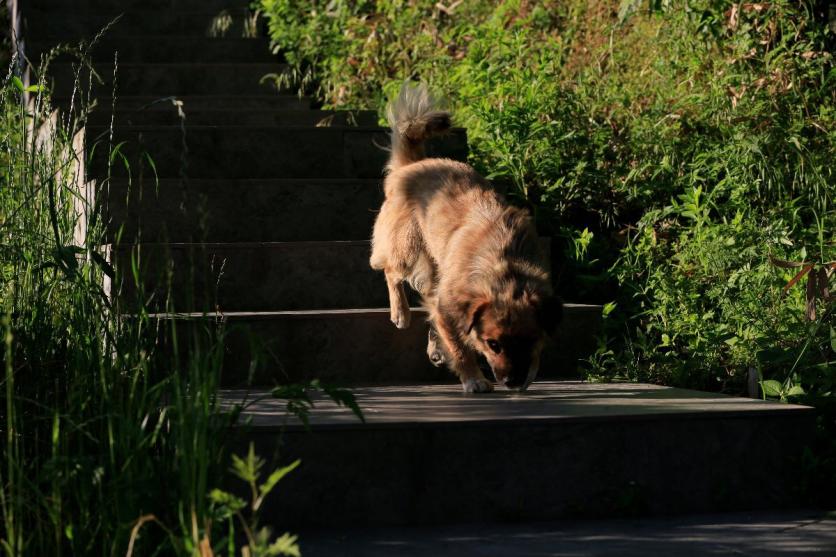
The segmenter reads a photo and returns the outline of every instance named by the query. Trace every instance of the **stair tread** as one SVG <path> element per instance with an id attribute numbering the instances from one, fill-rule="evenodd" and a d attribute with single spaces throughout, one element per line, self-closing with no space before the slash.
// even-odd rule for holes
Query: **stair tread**
<path id="1" fill-rule="evenodd" d="M 256 311 L 233 311 L 217 313 L 196 312 L 152 313 L 147 316 L 153 319 L 196 319 L 200 318 L 211 319 L 219 318 L 234 319 L 265 319 L 287 317 L 332 317 L 378 316 L 389 313 L 389 308 L 341 308 L 337 309 L 276 310 Z M 602 306 L 591 304 L 583 304 L 565 303 L 564 312 L 600 312 Z M 412 307 L 411 311 L 422 315 L 427 313 L 425 309 L 418 307 Z"/>
<path id="2" fill-rule="evenodd" d="M 334 177 L 292 178 L 281 177 L 271 178 L 190 178 L 188 180 L 189 186 L 196 186 L 200 185 L 215 186 L 226 184 L 233 186 L 239 186 L 286 185 L 296 185 L 303 186 L 309 184 L 344 185 L 381 185 L 382 178 L 348 177 Z M 166 177 L 158 180 L 161 189 L 165 187 L 179 187 L 181 180 L 177 178 Z M 118 177 L 113 179 L 113 183 L 120 185 L 127 185 L 127 179 Z"/>
<path id="3" fill-rule="evenodd" d="M 80 12 L 75 9 L 68 8 L 64 9 L 46 8 L 26 8 L 26 15 L 40 17 L 63 17 L 69 19 L 114 17 L 124 14 L 135 16 L 141 15 L 148 18 L 159 17 L 159 9 L 142 8 L 125 8 L 121 9 L 115 5 L 111 11 L 98 10 Z M 250 9 L 246 6 L 232 7 L 210 9 L 196 9 L 191 7 L 169 10 L 168 13 L 180 16 L 195 15 L 205 15 L 216 16 L 224 14 L 234 15 L 251 14 Z"/>
<path id="4" fill-rule="evenodd" d="M 136 244 L 121 244 L 117 246 L 108 244 L 117 250 L 128 250 L 137 245 L 152 248 L 166 248 L 179 249 L 198 248 L 221 249 L 244 249 L 263 248 L 274 249 L 303 247 L 328 246 L 336 246 L 343 245 L 347 246 L 368 245 L 370 240 L 303 240 L 299 241 L 253 241 L 231 242 L 144 242 Z"/>
<path id="5" fill-rule="evenodd" d="M 280 62 L 127 62 L 129 63 L 120 62 L 117 66 L 117 71 L 132 69 L 142 69 L 150 67 L 173 68 L 218 67 L 245 68 L 262 67 L 266 68 L 287 67 L 287 64 Z M 69 66 L 77 66 L 77 63 L 69 62 L 60 62 L 52 64 L 52 68 L 61 68 Z M 112 69 L 115 65 L 111 63 L 99 63 L 94 66 L 104 69 L 107 68 Z"/>
<path id="6" fill-rule="evenodd" d="M 810 407 L 647 384 L 625 383 L 588 383 L 577 381 L 545 381 L 533 383 L 527 392 L 500 390 L 487 394 L 465 395 L 458 384 L 408 385 L 355 387 L 352 391 L 365 417 L 365 425 L 347 408 L 330 403 L 324 395 L 316 395 L 309 419 L 310 427 L 328 429 L 341 428 L 418 427 L 467 426 L 480 428 L 531 422 L 542 424 L 636 420 L 662 420 L 704 418 L 732 418 L 740 416 L 805 414 L 815 411 Z M 287 421 L 286 400 L 271 398 L 269 390 L 224 389 L 221 393 L 222 406 L 227 407 L 247 400 L 242 416 L 251 420 L 248 426 L 261 429 L 305 427 L 294 419 Z"/>
<path id="7" fill-rule="evenodd" d="M 288 132 L 299 130 L 320 130 L 328 132 L 350 133 L 354 132 L 373 133 L 388 133 L 391 129 L 378 126 L 346 126 L 335 128 L 326 126 L 304 125 L 287 125 L 280 128 Z M 210 124 L 189 125 L 189 131 L 207 131 L 231 129 L 235 130 L 246 129 L 254 131 L 266 130 L 272 132 L 277 126 L 260 124 L 258 125 Z M 179 129 L 179 125 L 163 125 L 159 124 L 145 125 L 127 125 L 119 126 L 120 130 L 127 132 L 132 131 L 170 131 Z M 100 131 L 110 129 L 108 125 L 89 125 L 90 135 Z M 466 129 L 460 128 L 451 128 L 451 132 L 464 134 Z"/>

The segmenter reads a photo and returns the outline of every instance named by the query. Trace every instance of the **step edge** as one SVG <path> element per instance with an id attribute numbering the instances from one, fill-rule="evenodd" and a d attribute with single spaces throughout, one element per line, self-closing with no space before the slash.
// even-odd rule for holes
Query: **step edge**
<path id="1" fill-rule="evenodd" d="M 112 243 L 102 245 L 107 249 L 121 252 L 130 250 L 139 247 L 153 250 L 165 248 L 177 250 L 194 249 L 200 248 L 220 250 L 251 249 L 288 249 L 318 247 L 357 246 L 366 246 L 370 245 L 370 240 L 301 240 L 299 241 L 269 241 L 265 242 L 255 241 L 233 242 L 157 242 L 122 244 L 117 245 Z"/>
<path id="2" fill-rule="evenodd" d="M 187 182 L 189 187 L 193 186 L 218 185 L 227 183 L 253 186 L 278 184 L 283 185 L 291 185 L 295 183 L 300 185 L 315 184 L 337 185 L 339 184 L 378 185 L 382 184 L 383 178 L 356 178 L 337 177 L 333 178 L 199 178 L 195 179 L 189 178 Z M 183 180 L 173 177 L 162 177 L 155 181 L 161 185 L 168 185 L 179 186 Z M 110 181 L 111 189 L 114 185 L 123 186 L 136 186 L 126 179 L 117 177 Z"/>
<path id="3" fill-rule="evenodd" d="M 663 421 L 668 422 L 677 422 L 745 420 L 780 417 L 787 419 L 815 419 L 815 408 L 798 405 L 782 405 L 772 407 L 702 412 L 698 411 L 651 413 L 615 414 L 604 416 L 559 416 L 492 419 L 420 421 L 403 420 L 384 422 L 329 423 L 318 424 L 313 421 L 308 426 L 298 423 L 290 423 L 283 425 L 263 424 L 236 424 L 233 429 L 244 432 L 249 431 L 256 433 L 298 433 L 340 431 L 411 430 L 495 429 L 499 427 L 552 426 L 583 424 L 620 423 L 628 422 L 647 423 Z M 241 414 L 247 416 L 246 411 Z"/>
<path id="4" fill-rule="evenodd" d="M 329 309 L 246 311 L 234 311 L 214 313 L 204 312 L 180 312 L 168 313 L 162 312 L 146 314 L 150 319 L 194 321 L 209 319 L 218 320 L 264 320 L 282 318 L 324 318 L 343 317 L 347 318 L 358 317 L 376 317 L 388 314 L 391 310 L 387 307 L 374 307 L 372 308 L 351 308 Z M 564 303 L 564 313 L 568 312 L 575 313 L 600 312 L 603 306 L 590 304 Z M 411 312 L 425 316 L 428 312 L 423 307 L 411 307 Z"/>
<path id="5" fill-rule="evenodd" d="M 289 131 L 314 130 L 336 131 L 342 133 L 391 133 L 391 128 L 376 126 L 322 126 L 293 124 L 285 126 L 265 125 L 223 125 L 192 125 L 188 128 L 193 131 L 236 130 L 242 129 L 253 130 L 274 130 L 278 128 Z M 119 131 L 125 132 L 134 131 L 138 132 L 147 131 L 163 131 L 168 132 L 181 130 L 179 124 L 170 125 L 138 125 L 116 126 Z M 110 126 L 95 124 L 86 126 L 90 131 L 109 130 Z M 465 134 L 466 128 L 451 128 L 451 134 Z M 177 94 L 170 96 L 177 98 Z M 168 97 L 160 97 L 164 99 Z"/>

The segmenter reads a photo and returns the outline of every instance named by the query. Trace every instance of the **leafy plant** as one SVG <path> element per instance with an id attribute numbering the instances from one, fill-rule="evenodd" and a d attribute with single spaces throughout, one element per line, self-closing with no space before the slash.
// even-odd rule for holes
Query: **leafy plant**
<path id="1" fill-rule="evenodd" d="M 150 270 L 134 249 L 127 264 L 111 265 L 104 246 L 121 241 L 121 231 L 106 230 L 97 193 L 107 191 L 117 172 L 131 177 L 130 186 L 153 196 L 157 183 L 143 180 L 153 168 L 153 157 L 144 153 L 135 161 L 122 143 L 111 143 L 112 132 L 99 138 L 87 138 L 82 129 L 95 103 L 86 98 L 81 76 L 90 65 L 84 48 L 63 47 L 47 55 L 34 73 L 40 80 L 26 87 L 15 73 L 16 59 L 0 84 L 0 388 L 0 551 L 5 555 L 207 555 L 220 550 L 208 541 L 223 540 L 225 550 L 235 552 L 240 541 L 225 521 L 216 521 L 220 503 L 209 497 L 225 483 L 230 427 L 238 426 L 242 405 L 221 404 L 219 392 L 227 330 L 206 318 L 183 328 L 178 320 L 160 316 L 177 314 L 168 267 L 153 283 L 162 285 L 158 292 L 144 290 Z M 75 61 L 78 80 L 73 110 L 58 112 L 53 105 L 47 79 L 49 64 L 59 54 Z M 350 392 L 313 382 L 299 388 L 279 389 L 293 411 L 311 408 L 310 390 L 318 389 L 361 415 Z M 254 513 L 281 477 L 279 473 L 258 479 L 264 463 L 253 454 L 234 461 L 234 472 L 254 483 L 257 499 L 250 506 Z M 265 529 L 252 527 L 252 537 L 240 545 L 245 555 L 299 554 L 294 537 L 267 538 Z M 88 181 L 88 168 L 95 159 L 103 170 L 95 183 Z M 303 402 L 292 401 L 298 391 Z"/>
<path id="2" fill-rule="evenodd" d="M 215 488 L 209 494 L 216 520 L 229 522 L 229 533 L 236 531 L 231 520 L 236 519 L 246 537 L 246 545 L 240 549 L 245 557 L 268 557 L 280 555 L 291 557 L 300 557 L 301 553 L 296 542 L 296 537 L 286 533 L 273 540 L 270 527 L 259 527 L 258 512 L 264 500 L 273 490 L 281 479 L 299 466 L 301 461 L 297 460 L 286 466 L 275 470 L 261 483 L 261 475 L 265 461 L 256 455 L 252 442 L 246 457 L 242 458 L 232 454 L 232 473 L 239 479 L 246 483 L 250 493 L 249 503 L 235 494 Z M 244 510 L 249 510 L 249 518 L 244 515 Z"/>

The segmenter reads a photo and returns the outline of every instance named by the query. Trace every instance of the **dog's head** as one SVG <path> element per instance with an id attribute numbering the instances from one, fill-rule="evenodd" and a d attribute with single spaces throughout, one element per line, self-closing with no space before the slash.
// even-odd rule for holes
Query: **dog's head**
<path id="1" fill-rule="evenodd" d="M 468 309 L 468 336 L 471 346 L 483 354 L 491 368 L 497 381 L 509 388 L 526 389 L 535 378 L 539 368 L 540 355 L 547 337 L 553 334 L 562 317 L 562 302 L 554 296 L 525 293 L 509 300 L 492 297 L 486 297 L 474 300 Z"/>

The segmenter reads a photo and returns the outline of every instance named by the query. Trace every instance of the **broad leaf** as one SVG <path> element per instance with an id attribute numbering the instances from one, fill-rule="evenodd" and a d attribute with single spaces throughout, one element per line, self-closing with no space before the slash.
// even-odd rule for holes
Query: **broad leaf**
<path id="1" fill-rule="evenodd" d="M 765 397 L 781 397 L 783 389 L 782 385 L 779 381 L 773 380 L 766 380 L 760 382 L 763 393 Z"/>

